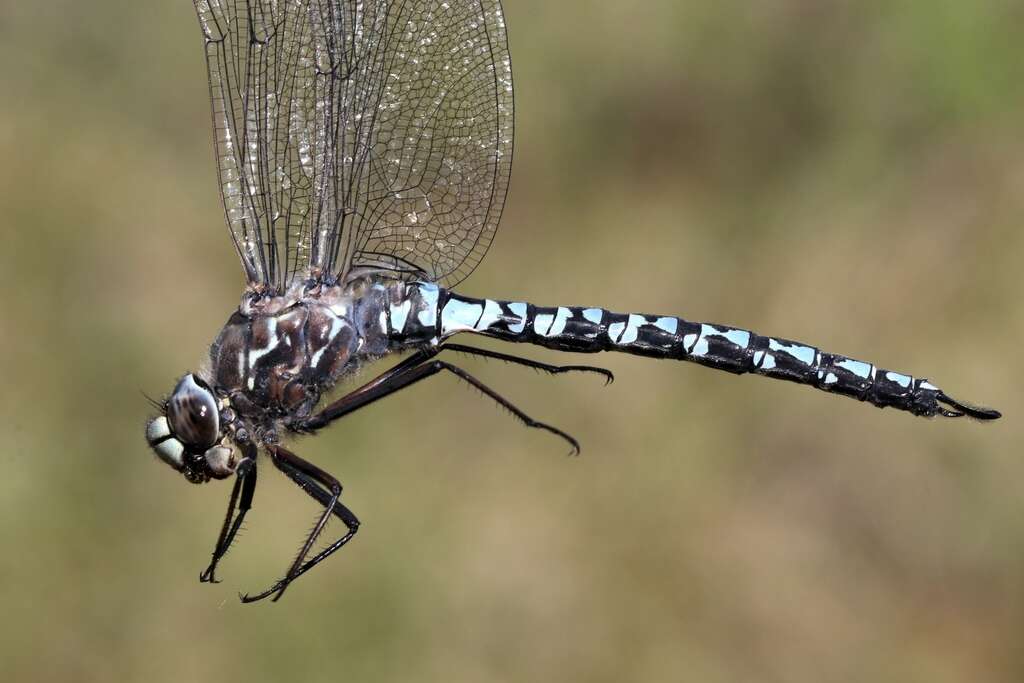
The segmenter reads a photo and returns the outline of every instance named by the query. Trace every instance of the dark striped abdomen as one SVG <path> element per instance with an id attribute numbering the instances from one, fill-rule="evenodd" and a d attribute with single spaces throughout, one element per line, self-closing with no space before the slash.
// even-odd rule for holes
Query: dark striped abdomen
<path id="1" fill-rule="evenodd" d="M 425 310 L 421 318 L 436 341 L 465 330 L 517 343 L 529 343 L 557 350 L 579 352 L 619 351 L 643 356 L 690 361 L 737 374 L 751 373 L 813 386 L 821 390 L 855 398 L 882 407 L 892 407 L 919 415 L 969 416 L 993 420 L 999 413 L 957 402 L 926 380 L 876 367 L 869 363 L 835 354 L 825 353 L 814 347 L 785 339 L 762 336 L 743 329 L 707 323 L 692 322 L 673 316 L 611 312 L 600 308 L 535 306 L 528 303 L 469 298 L 442 289 L 427 293 L 426 299 L 436 302 L 436 319 Z M 410 289 L 434 287 L 430 285 L 412 285 Z"/>

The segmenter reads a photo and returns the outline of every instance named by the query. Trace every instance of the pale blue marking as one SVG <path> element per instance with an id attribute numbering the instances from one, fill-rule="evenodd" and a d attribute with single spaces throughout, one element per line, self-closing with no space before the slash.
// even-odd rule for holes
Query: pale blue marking
<path id="1" fill-rule="evenodd" d="M 890 371 L 886 373 L 886 378 L 890 381 L 894 382 L 905 388 L 909 388 L 913 378 L 903 374 Z"/>
<path id="2" fill-rule="evenodd" d="M 719 332 L 719 334 L 735 345 L 744 349 L 749 345 L 750 337 L 750 332 L 745 330 L 735 329 L 730 329 L 723 333 Z"/>
<path id="3" fill-rule="evenodd" d="M 603 310 L 598 308 L 587 308 L 582 311 L 582 314 L 585 319 L 595 324 L 600 324 L 603 318 Z"/>
<path id="4" fill-rule="evenodd" d="M 844 369 L 864 379 L 868 379 L 871 375 L 873 367 L 871 364 L 851 359 L 845 359 L 835 363 L 836 366 Z"/>
<path id="5" fill-rule="evenodd" d="M 697 340 L 697 335 L 693 334 L 686 334 L 683 339 L 684 348 L 688 354 L 692 354 L 694 348 Z"/>
<path id="6" fill-rule="evenodd" d="M 765 352 L 761 350 L 754 352 L 753 358 L 753 362 L 756 367 L 760 367 L 762 361 L 764 360 Z"/>
<path id="7" fill-rule="evenodd" d="M 476 327 L 476 331 L 485 331 L 490 329 L 501 319 L 501 307 L 495 300 L 486 299 L 484 305 L 484 310 L 479 322 Z"/>
<path id="8" fill-rule="evenodd" d="M 421 325 L 425 327 L 435 327 L 437 319 L 437 309 L 439 297 L 439 289 L 436 285 L 429 283 L 421 283 L 418 285 L 423 303 L 423 307 L 418 314 L 418 318 Z"/>
<path id="9" fill-rule="evenodd" d="M 733 344 L 741 348 L 746 348 L 749 343 L 750 335 L 749 331 L 728 328 L 724 329 L 720 329 L 710 324 L 702 323 L 699 337 L 692 351 L 692 355 L 701 356 L 706 355 L 709 350 L 709 344 L 706 337 L 716 336 L 721 337 Z"/>
<path id="10" fill-rule="evenodd" d="M 331 316 L 330 325 L 328 329 L 327 338 L 324 344 L 315 352 L 311 358 L 311 367 L 316 368 L 322 356 L 342 328 L 342 323 L 340 318 Z"/>
<path id="11" fill-rule="evenodd" d="M 779 351 L 784 352 L 800 361 L 806 365 L 815 367 L 816 349 L 798 344 L 786 344 L 770 338 L 769 341 L 769 349 L 773 351 Z"/>
<path id="12" fill-rule="evenodd" d="M 535 315 L 534 324 L 534 329 L 536 334 L 543 336 L 547 336 L 554 321 L 554 316 L 551 314 L 543 313 Z"/>
<path id="13" fill-rule="evenodd" d="M 515 334 L 521 333 L 525 330 L 526 320 L 527 304 L 523 302 L 512 302 L 508 304 L 509 309 L 517 316 L 519 317 L 519 322 L 509 326 L 509 331 Z"/>
<path id="14" fill-rule="evenodd" d="M 921 385 L 920 383 L 919 388 L 931 391 L 940 391 L 939 387 L 936 386 L 926 380 L 922 380 Z"/>
<path id="15" fill-rule="evenodd" d="M 268 319 L 268 341 L 267 346 L 261 349 L 254 349 L 250 350 L 249 359 L 249 365 L 250 369 L 254 368 L 256 363 L 260 358 L 274 350 L 277 346 L 280 340 L 277 334 L 277 317 L 272 317 Z M 332 331 L 334 327 L 334 321 L 336 318 L 332 320 Z"/>
<path id="16" fill-rule="evenodd" d="M 618 344 L 620 338 L 625 330 L 626 324 L 622 322 L 616 322 L 608 325 L 608 335 L 613 343 Z"/>
<path id="17" fill-rule="evenodd" d="M 633 343 L 637 340 L 640 326 L 646 323 L 645 317 L 637 314 L 629 314 L 627 320 L 625 330 L 617 343 L 622 344 L 626 344 Z"/>
<path id="18" fill-rule="evenodd" d="M 396 333 L 402 333 L 406 324 L 408 314 L 411 308 L 411 301 L 407 299 L 397 305 L 393 304 L 390 307 L 390 311 L 392 331 Z"/>
<path id="19" fill-rule="evenodd" d="M 547 336 L 556 336 L 561 334 L 564 330 L 566 323 L 571 317 L 571 312 L 568 308 L 560 307 L 557 310 L 554 321 L 547 334 Z"/>
<path id="20" fill-rule="evenodd" d="M 715 336 L 720 337 L 741 348 L 746 348 L 749 344 L 750 336 L 750 332 L 745 330 L 729 328 L 720 328 L 711 324 L 702 323 L 700 335 L 702 341 L 707 337 Z"/>
<path id="21" fill-rule="evenodd" d="M 709 345 L 706 337 L 720 334 L 719 331 L 710 325 L 702 323 L 700 333 L 692 350 L 691 354 L 695 356 L 703 356 L 707 354 L 709 350 Z"/>
<path id="22" fill-rule="evenodd" d="M 477 324 L 484 310 L 480 304 L 472 304 L 452 298 L 447 301 L 441 313 L 441 336 L 447 336 L 462 331 L 475 331 Z"/>
<path id="23" fill-rule="evenodd" d="M 838 382 L 838 377 L 834 373 L 830 372 L 825 376 L 825 384 L 834 384 Z"/>
<path id="24" fill-rule="evenodd" d="M 660 317 L 652 323 L 654 326 L 669 334 L 675 335 L 677 333 L 678 325 L 678 319 L 674 317 Z"/>

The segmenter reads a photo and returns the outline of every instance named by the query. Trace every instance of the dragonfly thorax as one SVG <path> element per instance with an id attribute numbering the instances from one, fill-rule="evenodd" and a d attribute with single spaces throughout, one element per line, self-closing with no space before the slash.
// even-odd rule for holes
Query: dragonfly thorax
<path id="1" fill-rule="evenodd" d="M 211 382 L 228 397 L 231 405 L 256 433 L 291 427 L 309 415 L 322 396 L 363 361 L 381 356 L 387 352 L 387 329 L 379 313 L 386 307 L 389 283 L 361 280 L 343 285 L 303 287 L 280 296 L 245 301 L 229 319 L 210 349 Z"/>
<path id="2" fill-rule="evenodd" d="M 160 459 L 195 483 L 225 478 L 235 472 L 240 461 L 239 446 L 277 443 L 282 432 L 296 429 L 312 412 L 323 394 L 364 362 L 377 358 L 389 351 L 387 312 L 392 298 L 404 292 L 403 283 L 387 278 L 359 277 L 342 285 L 311 284 L 306 280 L 280 295 L 246 296 L 211 346 L 207 372 L 185 374 L 168 399 L 158 405 L 163 412 L 147 424 L 147 440 Z"/>

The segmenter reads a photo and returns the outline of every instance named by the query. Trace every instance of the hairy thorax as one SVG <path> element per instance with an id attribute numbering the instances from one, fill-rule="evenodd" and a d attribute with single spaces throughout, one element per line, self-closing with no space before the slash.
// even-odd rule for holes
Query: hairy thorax
<path id="1" fill-rule="evenodd" d="M 362 361 L 382 355 L 388 350 L 386 323 L 379 313 L 387 308 L 389 289 L 401 285 L 384 280 L 361 278 L 343 285 L 328 286 L 299 283 L 280 296 L 247 297 L 227 322 L 210 350 L 212 385 L 229 398 L 233 408 L 244 421 L 259 431 L 272 430 L 279 426 L 289 428 L 308 417 L 322 396 Z"/>

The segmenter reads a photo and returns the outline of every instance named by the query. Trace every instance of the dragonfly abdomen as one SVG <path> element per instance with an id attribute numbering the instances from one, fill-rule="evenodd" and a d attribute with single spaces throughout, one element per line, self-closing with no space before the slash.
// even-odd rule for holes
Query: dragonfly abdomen
<path id="1" fill-rule="evenodd" d="M 980 419 L 994 419 L 998 412 L 957 402 L 928 380 L 885 369 L 846 356 L 824 352 L 813 346 L 785 339 L 760 335 L 745 329 L 711 323 L 693 322 L 675 316 L 613 312 L 602 308 L 565 306 L 543 307 L 524 302 L 469 298 L 424 282 L 405 287 L 415 302 L 415 329 L 391 330 L 392 335 L 407 335 L 435 343 L 459 332 L 473 332 L 512 342 L 533 344 L 557 350 L 587 353 L 615 351 L 650 357 L 688 361 L 737 374 L 756 374 L 815 387 L 826 392 L 847 396 L 881 407 L 891 407 L 918 415 L 956 417 L 967 415 Z"/>

